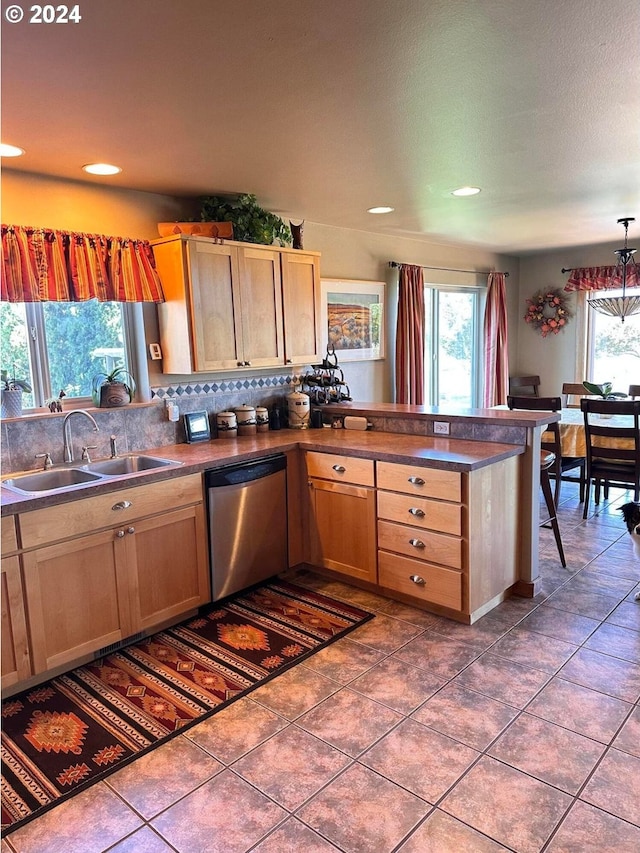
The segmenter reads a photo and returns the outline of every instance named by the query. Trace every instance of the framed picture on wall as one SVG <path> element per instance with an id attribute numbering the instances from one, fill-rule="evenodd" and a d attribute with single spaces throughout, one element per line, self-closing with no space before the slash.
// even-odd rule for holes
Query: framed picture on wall
<path id="1" fill-rule="evenodd" d="M 348 361 L 381 359 L 385 358 L 384 324 L 385 320 L 384 313 L 385 283 L 359 280 L 321 279 L 321 326 L 325 343 L 335 348 L 339 362 Z"/>

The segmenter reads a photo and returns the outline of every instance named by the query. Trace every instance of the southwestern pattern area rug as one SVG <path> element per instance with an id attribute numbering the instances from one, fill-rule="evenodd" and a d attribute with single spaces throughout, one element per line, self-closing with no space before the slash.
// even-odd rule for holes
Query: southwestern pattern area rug
<path id="1" fill-rule="evenodd" d="M 212 605 L 198 616 L 7 699 L 2 706 L 2 830 L 5 835 L 189 727 L 202 720 L 372 618 L 370 613 L 288 582 L 274 580 Z"/>

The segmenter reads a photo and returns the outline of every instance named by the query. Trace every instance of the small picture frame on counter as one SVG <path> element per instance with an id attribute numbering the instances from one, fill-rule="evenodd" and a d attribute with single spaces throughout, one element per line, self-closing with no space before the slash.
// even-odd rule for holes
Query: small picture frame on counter
<path id="1" fill-rule="evenodd" d="M 208 441 L 211 437 L 208 415 L 206 411 L 198 411 L 184 414 L 184 423 L 187 443 L 192 443 L 200 441 Z"/>

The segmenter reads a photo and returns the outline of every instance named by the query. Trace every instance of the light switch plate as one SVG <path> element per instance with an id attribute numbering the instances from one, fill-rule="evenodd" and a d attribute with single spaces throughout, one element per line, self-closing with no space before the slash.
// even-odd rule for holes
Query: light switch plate
<path id="1" fill-rule="evenodd" d="M 155 360 L 162 360 L 162 353 L 161 348 L 159 343 L 150 343 L 149 346 L 150 359 Z"/>

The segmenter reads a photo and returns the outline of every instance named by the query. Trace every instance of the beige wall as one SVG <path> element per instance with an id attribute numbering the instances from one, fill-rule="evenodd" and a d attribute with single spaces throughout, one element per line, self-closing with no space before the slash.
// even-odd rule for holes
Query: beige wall
<path id="1" fill-rule="evenodd" d="M 305 222 L 304 247 L 322 252 L 321 273 L 323 277 L 387 281 L 387 359 L 379 362 L 350 362 L 343 365 L 354 400 L 391 401 L 396 291 L 396 273 L 387 266 L 390 260 L 432 266 L 487 270 L 494 269 L 510 271 L 507 281 L 510 327 L 510 360 L 517 363 L 518 329 L 518 260 L 479 249 L 440 244 L 402 237 L 392 237 Z M 161 195 L 113 188 L 97 182 L 75 182 L 5 170 L 2 176 L 2 222 L 10 224 L 39 226 L 150 239 L 157 237 L 156 222 L 175 220 L 195 212 L 190 201 Z M 155 306 L 145 306 L 145 326 L 147 342 L 158 340 Z M 151 385 L 180 381 L 180 377 L 167 377 L 157 373 L 157 363 L 150 362 Z"/>
<path id="2" fill-rule="evenodd" d="M 576 310 L 576 294 L 569 294 L 569 306 L 575 312 L 565 330 L 558 334 L 542 338 L 539 332 L 527 325 L 523 319 L 527 307 L 526 300 L 542 289 L 563 289 L 570 275 L 561 273 L 562 268 L 597 266 L 608 265 L 616 262 L 613 252 L 621 243 L 575 247 L 520 259 L 520 296 L 517 315 L 518 341 L 516 360 L 512 365 L 511 375 L 538 374 L 541 378 L 541 396 L 559 395 L 563 382 L 581 381 L 585 378 L 578 354 L 578 335 L 583 318 Z"/>

